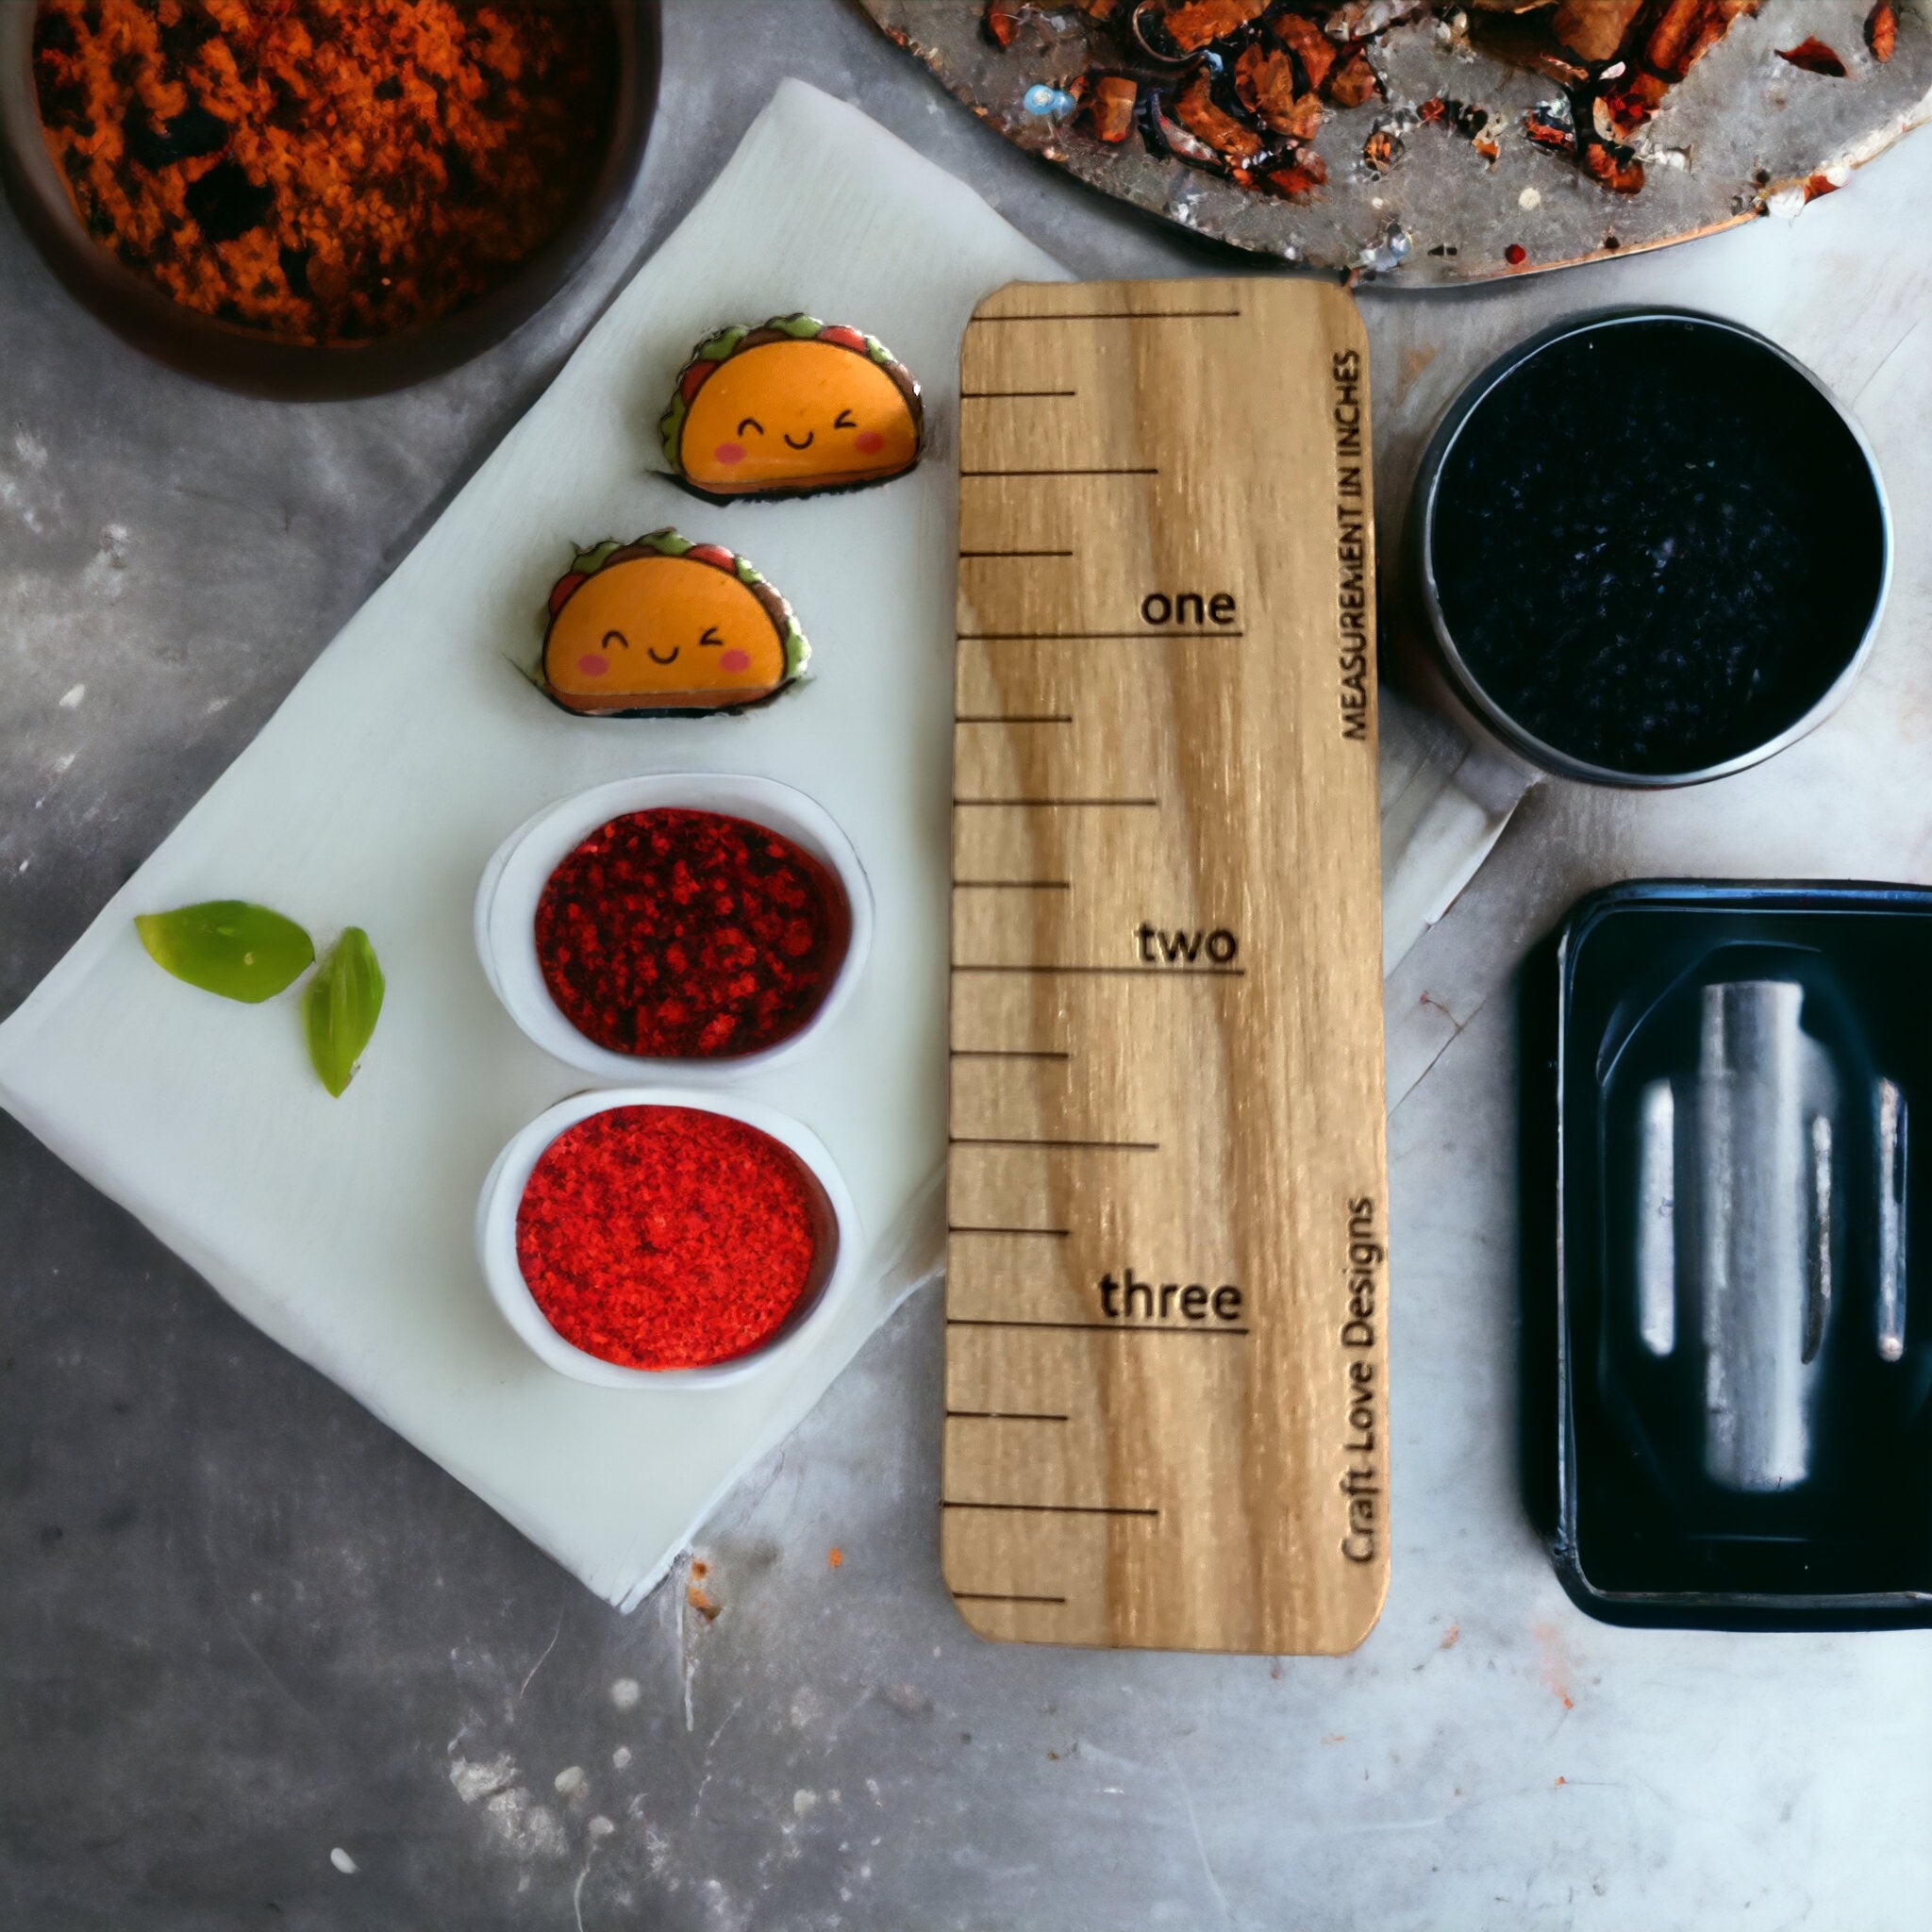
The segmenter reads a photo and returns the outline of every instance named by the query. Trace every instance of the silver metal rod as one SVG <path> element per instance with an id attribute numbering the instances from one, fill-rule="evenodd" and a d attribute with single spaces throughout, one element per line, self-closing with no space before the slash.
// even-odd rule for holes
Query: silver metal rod
<path id="1" fill-rule="evenodd" d="M 1831 1302 L 1833 1272 L 1832 1217 L 1833 1194 L 1833 1144 L 1830 1120 L 1823 1114 L 1815 1114 L 1810 1121 L 1811 1202 L 1802 1361 L 1807 1365 L 1815 1359 L 1822 1345 Z"/>
<path id="2" fill-rule="evenodd" d="M 1906 1229 L 1905 1208 L 1907 1141 L 1905 1099 L 1893 1081 L 1880 1077 L 1875 1088 L 1878 1183 L 1877 1350 L 1885 1361 L 1900 1361 L 1905 1352 L 1906 1299 Z"/>
<path id="3" fill-rule="evenodd" d="M 1702 1339 L 1706 1351 L 1706 1468 L 1712 1480 L 1742 1491 L 1774 1491 L 1802 1481 L 1809 1470 L 1805 1319 L 1812 1299 L 1812 1158 L 1802 1082 L 1801 988 L 1790 982 L 1741 981 L 1705 987 L 1701 1025 L 1696 1151 Z"/>
<path id="4" fill-rule="evenodd" d="M 1637 1304 L 1639 1335 L 1653 1356 L 1670 1357 L 1675 1344 L 1676 1257 L 1674 1101 L 1669 1079 L 1649 1082 L 1641 1095 L 1637 1243 Z"/>

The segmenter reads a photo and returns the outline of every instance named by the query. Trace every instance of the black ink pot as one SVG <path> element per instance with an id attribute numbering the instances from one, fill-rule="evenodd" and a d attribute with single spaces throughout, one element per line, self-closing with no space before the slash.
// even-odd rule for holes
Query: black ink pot
<path id="1" fill-rule="evenodd" d="M 1411 524 L 1414 561 L 1442 676 L 1458 706 L 1521 756 L 1553 774 L 1606 784 L 1651 787 L 1704 782 L 1765 759 L 1814 727 L 1841 701 L 1871 646 L 1890 579 L 1890 519 L 1871 449 L 1850 416 L 1808 371 L 1768 341 L 1731 322 L 1681 311 L 1629 311 L 1574 319 L 1532 339 L 1489 367 L 1462 392 L 1437 431 L 1422 466 Z"/>

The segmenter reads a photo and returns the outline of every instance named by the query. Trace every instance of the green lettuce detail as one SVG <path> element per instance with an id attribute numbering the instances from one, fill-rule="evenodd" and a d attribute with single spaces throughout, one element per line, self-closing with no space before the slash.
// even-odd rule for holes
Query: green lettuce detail
<path id="1" fill-rule="evenodd" d="M 810 657 L 810 646 L 795 620 L 788 619 L 784 645 L 785 681 L 789 682 L 804 677 Z"/>
<path id="2" fill-rule="evenodd" d="M 875 363 L 883 366 L 894 363 L 897 359 L 886 346 L 876 338 L 867 335 L 864 339 L 870 359 Z"/>
<path id="3" fill-rule="evenodd" d="M 667 527 L 647 533 L 636 541 L 639 544 L 648 546 L 658 554 L 669 557 L 682 557 L 696 546 L 674 528 Z"/>
<path id="4" fill-rule="evenodd" d="M 680 471 L 679 449 L 682 428 L 690 408 L 682 390 L 684 374 L 694 364 L 701 361 L 722 362 L 731 356 L 749 330 L 746 326 L 734 325 L 718 330 L 698 343 L 678 375 L 670 402 L 659 420 L 658 426 L 665 458 L 675 473 Z"/>
<path id="5" fill-rule="evenodd" d="M 683 425 L 688 411 L 688 405 L 679 389 L 675 391 L 671 403 L 660 419 L 658 425 L 664 456 L 674 472 L 680 471 L 679 445 Z"/>
<path id="6" fill-rule="evenodd" d="M 772 318 L 762 326 L 777 329 L 795 339 L 806 340 L 816 338 L 824 326 L 820 319 L 802 313 Z"/>
<path id="7" fill-rule="evenodd" d="M 746 325 L 735 325 L 724 327 L 699 342 L 686 365 L 704 360 L 720 361 L 727 359 L 750 330 Z"/>
<path id="8" fill-rule="evenodd" d="M 735 573 L 739 580 L 748 586 L 755 586 L 764 581 L 763 575 L 745 558 L 734 556 Z"/>
<path id="9" fill-rule="evenodd" d="M 601 570 L 611 555 L 618 549 L 624 547 L 620 540 L 608 539 L 576 553 L 566 575 L 581 573 L 587 575 Z"/>

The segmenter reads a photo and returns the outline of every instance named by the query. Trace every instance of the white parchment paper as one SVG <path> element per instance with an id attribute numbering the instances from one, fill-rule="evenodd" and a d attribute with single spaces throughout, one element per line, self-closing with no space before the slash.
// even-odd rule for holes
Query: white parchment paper
<path id="1" fill-rule="evenodd" d="M 199 1271 L 244 1316 L 351 1391 L 611 1603 L 636 1604 L 737 1475 L 802 1416 L 901 1296 L 937 1267 L 941 1241 L 958 346 L 972 308 L 1005 281 L 1065 275 L 965 188 L 850 108 L 788 81 L 700 204 L 614 303 L 552 386 L 315 665 L 267 726 L 0 1031 L 0 1103 Z M 876 891 L 878 927 L 859 994 L 808 1053 L 743 1079 L 746 1091 L 807 1122 L 832 1150 L 857 1200 L 867 1250 L 863 1279 L 816 1349 L 792 1367 L 708 1393 L 602 1391 L 563 1379 L 530 1357 L 493 1310 L 474 1260 L 470 1222 L 496 1150 L 533 1115 L 588 1082 L 524 1040 L 490 994 L 470 942 L 471 898 L 491 851 L 536 808 L 621 775 L 672 770 L 743 771 L 789 781 L 823 803 L 851 836 Z M 670 525 L 748 555 L 791 600 L 815 648 L 809 687 L 743 719 L 584 722 L 558 712 L 527 685 L 545 594 L 576 545 Z M 883 338 L 924 384 L 932 446 L 912 477 L 860 494 L 713 508 L 657 475 L 656 417 L 692 343 L 717 325 L 801 308 Z M 341 1101 L 328 1099 L 307 1066 L 295 997 L 243 1009 L 171 981 L 141 951 L 132 914 L 210 897 L 258 898 L 303 922 L 325 946 L 344 924 L 367 927 L 388 973 L 389 1003 L 361 1073 Z M 1394 705 L 1384 718 L 1385 874 L 1393 963 L 1480 861 L 1507 815 L 1457 790 L 1460 744 Z"/>

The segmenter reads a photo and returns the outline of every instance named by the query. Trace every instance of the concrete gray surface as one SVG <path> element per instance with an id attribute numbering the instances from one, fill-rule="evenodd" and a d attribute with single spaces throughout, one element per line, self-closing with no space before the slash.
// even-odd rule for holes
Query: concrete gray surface
<path id="1" fill-rule="evenodd" d="M 938 1824 L 936 1776 L 964 1744 L 929 1690 L 885 1689 L 870 1718 L 917 1748 L 876 1804 L 858 1782 L 817 1815 L 791 1807 L 827 1742 L 824 1716 L 856 1695 L 872 1630 L 903 1621 L 921 1647 L 968 1648 L 928 1563 L 879 1564 L 881 1551 L 931 1544 L 937 1358 L 930 1307 L 909 1309 L 718 1523 L 717 1622 L 681 1611 L 675 1589 L 628 1620 L 609 1611 L 371 1416 L 226 1310 L 192 1272 L 0 1114 L 0 1923 L 14 1932 L 184 1932 L 256 1924 L 322 1929 L 574 1925 L 690 1926 L 828 1923 L 872 1838 Z M 242 746 L 553 373 L 625 275 L 678 222 L 785 75 L 859 103 L 1083 270 L 1171 273 L 1208 254 L 1073 189 L 986 132 L 841 0 L 672 0 L 658 122 L 637 193 L 574 287 L 506 344 L 441 381 L 363 403 L 291 406 L 234 396 L 154 365 L 74 306 L 0 205 L 0 1012 L 10 1011 Z M 698 1801 L 708 1732 L 686 1728 L 676 1641 L 687 1613 L 706 1665 L 705 1724 L 728 1712 L 754 1759 L 788 1776 L 779 1817 L 742 1772 Z M 855 1440 L 890 1446 L 888 1480 L 864 1486 L 868 1517 L 812 1523 L 805 1474 Z M 775 1634 L 825 1654 L 808 1671 L 794 1655 L 774 1710 L 753 1709 Z M 575 1764 L 589 1783 L 573 1803 L 553 1783 Z M 627 1713 L 608 1694 L 626 1678 L 643 1687 Z"/>
<path id="2" fill-rule="evenodd" d="M 1823 871 L 1924 877 L 1932 779 L 1932 683 L 1911 653 L 1932 593 L 1925 458 L 1928 391 L 1903 345 L 1932 302 L 1924 264 L 1880 284 L 1861 208 L 1921 223 L 1932 172 L 1909 144 L 1791 231 L 1723 238 L 1659 266 L 1632 263 L 1467 295 L 1372 298 L 1381 496 L 1396 505 L 1430 419 L 1485 356 L 1559 312 L 1626 298 L 1738 299 L 1874 413 L 1901 525 L 1900 608 L 1852 706 L 1805 747 L 1702 798 L 1627 801 L 1559 787 L 1534 793 L 1474 890 L 1397 976 L 1391 1000 L 1442 1015 L 1443 1052 L 1391 1124 L 1396 1574 L 1388 1614 L 1361 1654 L 1337 1662 L 1138 1657 L 980 1647 L 957 1623 L 936 1573 L 939 1312 L 928 1295 L 901 1311 L 803 1426 L 721 1508 L 687 1569 L 631 1619 L 608 1610 L 360 1408 L 235 1318 L 186 1267 L 0 1117 L 0 1926 L 24 1932 L 769 1932 L 831 1928 L 1273 1928 L 1923 1924 L 1932 1781 L 1932 1646 L 1907 1637 L 1740 1640 L 1603 1631 L 1567 1607 L 1521 1513 L 1513 1470 L 1513 1055 L 1507 999 L 1444 1004 L 1440 972 L 1487 985 L 1582 887 L 1634 871 Z M 12 1008 L 253 732 L 547 377 L 627 270 L 676 222 L 783 75 L 855 101 L 963 179 L 1081 275 L 1188 273 L 1233 260 L 1077 189 L 983 130 L 841 0 L 669 0 L 663 113 L 634 204 L 572 291 L 491 356 L 405 396 L 298 408 L 234 398 L 148 364 L 74 308 L 0 211 L 0 1012 Z"/>

